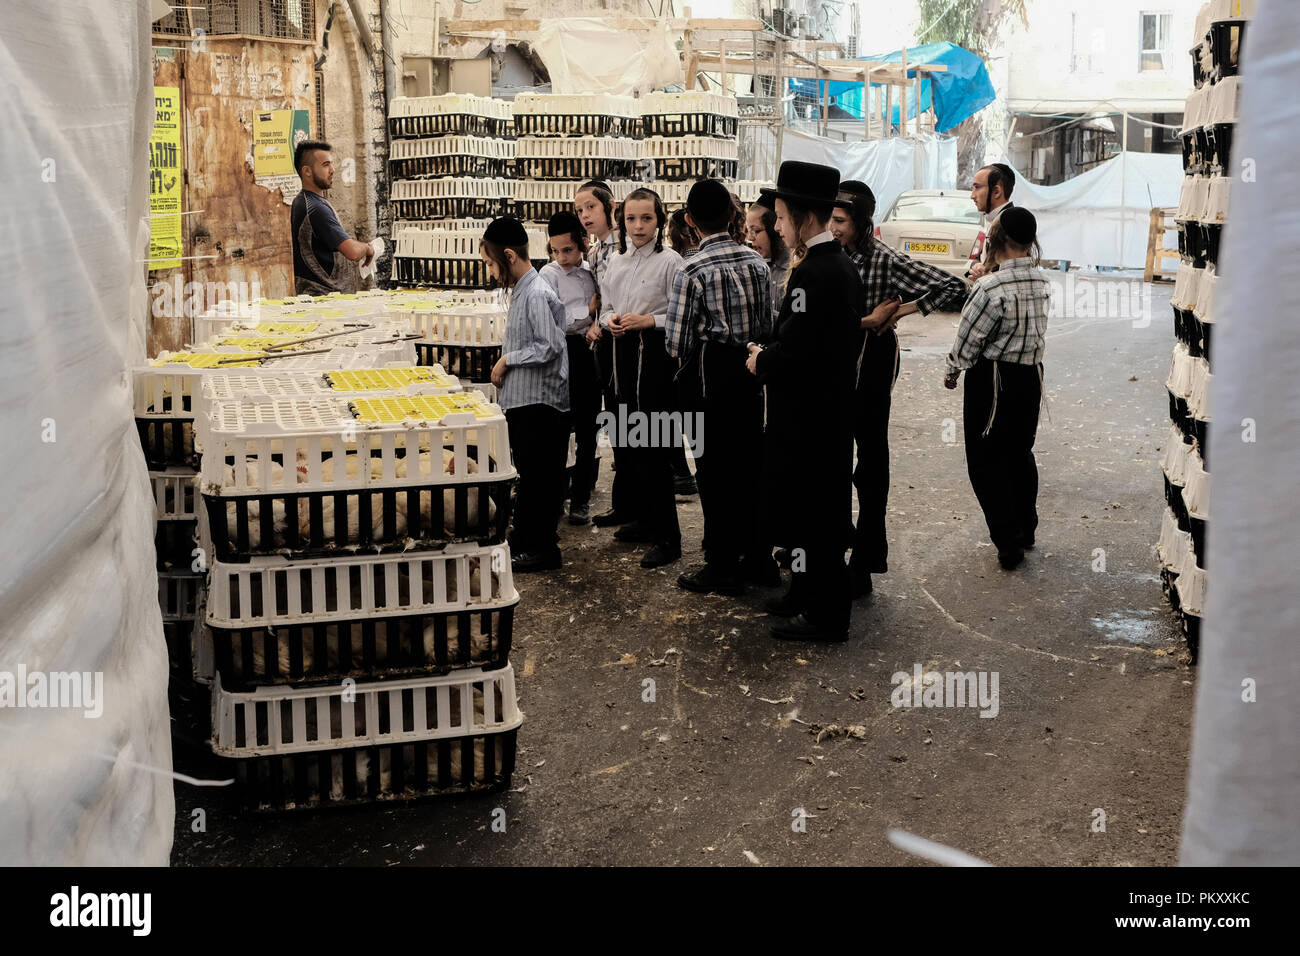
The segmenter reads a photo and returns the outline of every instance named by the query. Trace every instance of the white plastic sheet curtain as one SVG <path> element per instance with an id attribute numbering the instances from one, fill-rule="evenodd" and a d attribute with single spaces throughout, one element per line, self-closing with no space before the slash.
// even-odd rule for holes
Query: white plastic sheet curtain
<path id="1" fill-rule="evenodd" d="M 841 180 L 858 180 L 867 184 L 876 196 L 878 219 L 904 191 L 923 188 L 955 188 L 957 168 L 956 138 L 927 136 L 850 142 L 844 142 L 786 129 L 783 134 L 781 161 L 794 160 L 832 166 L 840 171 Z"/>
<path id="2" fill-rule="evenodd" d="M 1044 258 L 1070 260 L 1075 265 L 1144 268 L 1150 228 L 1150 209 L 1177 205 L 1184 177 L 1181 155 L 1127 152 L 1059 185 L 1042 186 L 1031 183 L 1018 169 L 1011 201 L 1028 208 L 1036 215 Z"/>
<path id="3" fill-rule="evenodd" d="M 552 91 L 561 94 L 607 93 L 619 95 L 636 95 L 684 82 L 684 75 L 675 42 L 681 34 L 670 31 L 666 22 L 649 31 L 616 29 L 597 19 L 581 18 L 543 18 L 535 46 L 550 75 Z"/>
<path id="4" fill-rule="evenodd" d="M 1211 520 L 1208 533 L 1209 582 L 1196 689 L 1196 708 L 1181 863 L 1194 866 L 1295 866 L 1300 864 L 1300 668 L 1300 604 L 1295 600 L 1300 503 L 1295 490 L 1300 469 L 1300 379 L 1296 375 L 1300 346 L 1295 317 L 1300 313 L 1300 239 L 1295 212 L 1300 208 L 1300 172 L 1294 158 L 1300 135 L 1300 103 L 1292 89 L 1300 60 L 1293 39 L 1300 34 L 1300 4 L 1261 3 L 1246 35 L 1242 108 L 1233 156 L 1257 162 L 1253 181 L 1234 181 L 1221 261 L 1223 277 L 1217 289 L 1212 358 L 1213 423 L 1210 428 Z"/>
<path id="5" fill-rule="evenodd" d="M 0 433 L 5 440 L 0 482 L 0 671 L 101 673 L 102 715 L 88 718 L 84 708 L 0 708 L 0 864 L 130 865 L 167 863 L 174 819 L 167 696 L 167 662 L 158 603 L 152 532 L 152 504 L 143 455 L 134 429 L 127 368 L 144 358 L 145 276 L 140 262 L 148 255 L 148 144 L 153 115 L 149 0 L 6 0 L 0 35 L 0 259 L 6 266 L 0 285 Z"/>

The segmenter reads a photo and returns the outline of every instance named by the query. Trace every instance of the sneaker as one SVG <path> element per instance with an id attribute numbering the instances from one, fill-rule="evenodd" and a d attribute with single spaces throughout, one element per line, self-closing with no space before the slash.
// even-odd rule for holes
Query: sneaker
<path id="1" fill-rule="evenodd" d="M 568 519 L 568 523 L 572 525 L 585 525 L 589 523 L 590 519 L 589 505 L 571 505 L 569 509 Z"/>
<path id="2" fill-rule="evenodd" d="M 522 552 L 512 556 L 512 572 L 517 573 L 527 573 L 551 570 L 559 570 L 562 566 L 562 557 L 561 552 L 558 548 L 548 552 Z"/>
<path id="3" fill-rule="evenodd" d="M 744 593 L 744 581 L 738 573 L 728 574 L 721 574 L 706 563 L 680 575 L 677 580 L 678 587 L 697 593 L 717 593 L 732 596 L 738 596 Z"/>
<path id="4" fill-rule="evenodd" d="M 591 522 L 598 527 L 606 527 L 617 526 L 629 523 L 634 520 L 633 516 L 623 512 L 619 512 L 612 508 L 609 510 L 593 517 Z"/>
<path id="5" fill-rule="evenodd" d="M 680 559 L 681 555 L 680 546 L 672 546 L 660 543 L 656 544 L 647 551 L 640 561 L 640 566 L 644 569 L 651 569 L 672 563 Z"/>
<path id="6" fill-rule="evenodd" d="M 674 482 L 674 491 L 677 496 L 693 496 L 698 494 L 698 490 L 696 479 L 690 474 L 675 477 Z"/>
<path id="7" fill-rule="evenodd" d="M 773 638 L 784 640 L 797 640 L 836 643 L 841 643 L 847 640 L 848 634 L 847 627 L 843 630 L 829 629 L 809 621 L 805 615 L 800 614 L 792 619 L 774 624 L 770 632 Z"/>
<path id="8" fill-rule="evenodd" d="M 616 541 L 634 543 L 653 543 L 653 537 L 649 529 L 637 520 L 623 525 L 616 530 L 613 536 Z"/>

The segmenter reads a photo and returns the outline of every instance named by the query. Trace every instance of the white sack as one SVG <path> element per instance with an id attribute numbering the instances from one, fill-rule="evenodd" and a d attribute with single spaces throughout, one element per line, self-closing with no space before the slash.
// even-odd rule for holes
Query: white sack
<path id="1" fill-rule="evenodd" d="M 1184 177 L 1181 154 L 1156 154 L 1131 152 L 1118 156 L 1064 183 L 1046 187 L 1031 183 L 1018 169 L 1011 201 L 1032 211 L 1038 220 L 1038 234 L 1045 258 L 1069 260 L 1075 265 L 1144 268 L 1150 228 L 1150 209 L 1177 205 Z"/>
<path id="2" fill-rule="evenodd" d="M 146 293 L 141 262 L 148 254 L 148 143 L 153 117 L 149 2 L 8 0 L 0 32 L 0 129 L 0 260 L 6 264 L 0 292 L 0 430 L 5 447 L 0 474 L 0 671 L 77 671 L 103 674 L 103 715 L 87 719 L 82 709 L 0 709 L 0 864 L 165 864 L 169 858 L 174 817 L 166 688 L 167 664 L 157 597 L 148 478 L 132 417 L 128 367 L 143 360 Z"/>
<path id="3" fill-rule="evenodd" d="M 616 29 L 597 19 L 581 18 L 542 18 L 535 48 L 550 73 L 552 92 L 562 94 L 608 93 L 618 95 L 636 95 L 685 81 L 675 41 L 681 34 L 670 31 L 665 21 L 650 31 Z"/>
<path id="4" fill-rule="evenodd" d="M 1217 298 L 1213 362 L 1213 423 L 1210 430 L 1212 489 L 1206 617 L 1202 629 L 1195 718 L 1181 863 L 1192 866 L 1295 866 L 1300 864 L 1300 661 L 1300 602 L 1296 601 L 1297 534 L 1300 512 L 1296 489 L 1300 466 L 1300 377 L 1300 343 L 1295 320 L 1300 311 L 1300 235 L 1295 214 L 1300 207 L 1300 171 L 1294 159 L 1300 136 L 1300 102 L 1291 89 L 1300 58 L 1293 39 L 1300 34 L 1300 4 L 1262 3 L 1246 35 L 1242 112 L 1232 152 L 1258 163 L 1254 182 L 1234 182 Z M 1255 684 L 1254 702 L 1243 701 L 1247 679 Z M 1253 441 L 1244 440 L 1244 419 L 1254 422 Z"/>
<path id="5" fill-rule="evenodd" d="M 876 198 L 877 218 L 884 214 L 901 193 L 913 189 L 955 189 L 957 165 L 956 138 L 928 136 L 849 142 L 844 142 L 787 129 L 783 132 L 781 161 L 795 160 L 831 166 L 839 169 L 841 180 L 858 180 L 868 184 Z"/>

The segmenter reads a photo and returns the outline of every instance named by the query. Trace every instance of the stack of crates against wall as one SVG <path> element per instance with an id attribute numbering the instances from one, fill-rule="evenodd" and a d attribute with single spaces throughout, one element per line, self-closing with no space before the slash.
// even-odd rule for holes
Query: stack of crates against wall
<path id="1" fill-rule="evenodd" d="M 393 267 L 393 280 L 403 283 L 477 289 L 487 288 L 491 280 L 487 265 L 480 252 L 483 228 L 448 228 L 436 223 L 433 228 L 406 228 L 396 234 Z M 548 262 L 546 229 L 538 227 L 528 229 L 530 258 L 538 268 Z"/>
<path id="2" fill-rule="evenodd" d="M 480 271 L 449 263 L 432 270 L 427 264 L 404 261 L 419 255 L 424 246 L 417 240 L 403 237 L 420 228 L 450 220 L 487 220 L 511 212 L 515 174 L 514 112 L 511 102 L 461 93 L 427 97 L 399 97 L 392 101 L 389 112 L 391 189 L 394 253 L 392 280 L 396 282 L 482 288 L 487 284 Z"/>
<path id="3" fill-rule="evenodd" d="M 212 751 L 228 761 L 250 808 L 294 809 L 506 787 L 513 769 L 519 714 L 508 657 L 517 598 L 506 537 L 514 476 L 504 415 L 479 392 L 466 392 L 442 370 L 414 367 L 378 375 L 337 371 L 306 385 L 213 379 L 202 395 L 204 455 L 200 475 L 202 534 L 212 555 L 204 623 L 193 658 L 197 678 L 211 682 Z"/>
<path id="4" fill-rule="evenodd" d="M 1193 656 L 1197 655 L 1207 582 L 1207 537 L 1210 489 L 1208 432 L 1211 420 L 1209 400 L 1217 292 L 1221 285 L 1220 251 L 1232 185 L 1237 173 L 1232 157 L 1232 140 L 1241 105 L 1241 42 L 1255 8 L 1255 0 L 1215 0 L 1204 5 L 1197 15 L 1191 55 L 1195 89 L 1187 101 L 1182 134 L 1184 179 L 1177 211 L 1180 263 L 1171 302 L 1176 342 L 1167 386 L 1171 424 L 1163 465 L 1166 508 L 1157 547 L 1166 594 L 1181 619 Z"/>
<path id="5" fill-rule="evenodd" d="M 640 101 L 645 132 L 642 155 L 655 180 L 681 181 L 708 178 L 735 179 L 738 169 L 738 152 L 737 141 L 738 111 L 735 96 L 697 91 L 674 93 L 649 93 Z"/>

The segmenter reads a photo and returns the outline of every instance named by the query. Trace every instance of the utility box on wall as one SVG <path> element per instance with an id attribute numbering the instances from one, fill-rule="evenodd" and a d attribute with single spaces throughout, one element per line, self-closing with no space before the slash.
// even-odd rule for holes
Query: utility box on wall
<path id="1" fill-rule="evenodd" d="M 462 59 L 423 57 L 402 57 L 402 94 L 409 97 L 441 95 L 449 93 L 462 93 L 483 96 L 491 96 L 491 60 L 486 58 L 472 59 Z"/>

